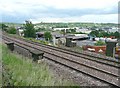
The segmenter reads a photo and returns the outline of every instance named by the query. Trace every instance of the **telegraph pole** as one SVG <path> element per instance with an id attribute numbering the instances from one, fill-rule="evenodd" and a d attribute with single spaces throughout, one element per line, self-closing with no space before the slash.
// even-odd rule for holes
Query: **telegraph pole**
<path id="1" fill-rule="evenodd" d="M 120 35 L 120 33 L 120 17 L 118 15 L 118 31 Z M 118 40 L 118 46 L 120 46 L 120 36 L 119 37 L 117 40 Z"/>
<path id="2" fill-rule="evenodd" d="M 120 45 L 120 37 L 119 35 L 118 42 L 119 47 Z M 120 35 L 120 28 L 118 30 Z M 118 23 L 118 25 L 119 25 L 119 24 Z"/>
<path id="3" fill-rule="evenodd" d="M 118 3 L 118 31 L 120 35 L 120 0 Z M 119 47 L 120 45 L 120 37 L 119 35 L 118 42 Z"/>

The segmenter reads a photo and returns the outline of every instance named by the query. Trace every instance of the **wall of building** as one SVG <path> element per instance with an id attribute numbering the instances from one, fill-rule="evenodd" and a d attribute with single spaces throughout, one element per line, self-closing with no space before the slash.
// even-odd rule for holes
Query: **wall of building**
<path id="1" fill-rule="evenodd" d="M 87 45 L 82 47 L 83 49 L 84 50 L 88 50 L 88 48 L 89 48 L 96 50 L 91 52 L 94 52 L 104 54 L 106 54 L 106 46 L 91 46 Z M 116 54 L 120 56 L 120 47 L 116 47 L 115 54 Z M 104 52 L 99 52 L 100 50 L 100 49 Z"/>

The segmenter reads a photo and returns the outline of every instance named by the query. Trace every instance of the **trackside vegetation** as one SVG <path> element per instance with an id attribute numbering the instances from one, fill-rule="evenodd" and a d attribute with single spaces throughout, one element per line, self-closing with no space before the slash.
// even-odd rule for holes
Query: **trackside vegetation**
<path id="1" fill-rule="evenodd" d="M 0 44 L 1 47 L 2 45 L 2 52 L 3 68 L 3 77 L 2 82 L 3 80 L 3 86 L 65 86 L 76 87 L 73 83 L 69 82 L 68 82 L 65 80 L 60 79 L 60 78 L 58 79 L 54 78 L 53 74 L 49 71 L 49 67 L 44 63 L 37 64 L 33 62 L 32 61 L 32 60 L 19 55 L 15 55 L 15 53 L 11 53 L 6 47 L 7 46 L 3 45 Z"/>
<path id="2" fill-rule="evenodd" d="M 0 88 L 2 87 L 2 46 L 0 46 Z M 1 32 L 1 31 L 0 30 L 0 32 Z M 1 41 L 1 40 L 0 39 L 0 41 Z"/>
<path id="3" fill-rule="evenodd" d="M 102 41 L 98 41 L 94 44 L 97 46 L 101 46 L 106 45 L 106 43 Z"/>
<path id="4" fill-rule="evenodd" d="M 27 38 L 20 36 L 11 34 L 7 34 L 13 37 L 25 39 L 26 40 L 30 40 L 34 42 L 38 42 L 38 43 L 47 45 L 50 44 L 46 41 L 42 40 L 37 40 L 33 38 Z"/>
<path id="5" fill-rule="evenodd" d="M 25 28 L 24 33 L 24 37 L 35 38 L 36 37 L 34 25 L 33 26 L 32 22 L 28 21 L 24 21 L 27 23 L 25 24 L 24 25 Z"/>

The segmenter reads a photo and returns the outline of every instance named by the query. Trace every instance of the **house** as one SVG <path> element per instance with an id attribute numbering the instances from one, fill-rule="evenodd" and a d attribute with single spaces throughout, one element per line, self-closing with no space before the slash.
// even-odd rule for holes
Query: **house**
<path id="1" fill-rule="evenodd" d="M 17 29 L 17 34 L 20 36 L 24 36 L 24 33 L 23 33 L 25 29 L 23 28 L 25 27 L 19 27 L 15 28 Z"/>
<path id="2" fill-rule="evenodd" d="M 45 40 L 44 36 L 44 32 L 36 32 L 36 39 L 39 40 Z"/>
<path id="3" fill-rule="evenodd" d="M 85 40 L 89 38 L 90 37 L 86 34 L 73 34 L 71 35 L 67 35 L 67 38 L 72 38 L 74 40 Z"/>
<path id="4" fill-rule="evenodd" d="M 81 41 L 88 39 L 89 39 L 89 36 L 86 34 L 75 34 L 71 35 L 67 35 L 66 38 L 66 46 L 72 47 L 70 46 L 77 46 L 75 45 L 79 46 L 80 43 L 81 45 Z"/>
<path id="5" fill-rule="evenodd" d="M 59 43 L 60 43 L 64 44 L 65 42 L 65 36 L 64 35 L 59 33 L 60 32 L 52 32 L 53 44 L 55 45 Z"/>
<path id="6" fill-rule="evenodd" d="M 111 29 L 109 29 L 109 32 L 118 32 L 118 28 L 114 27 Z"/>
<path id="7" fill-rule="evenodd" d="M 58 29 L 58 31 L 70 29 L 71 28 L 53 28 L 54 31 L 57 31 Z"/>
<path id="8" fill-rule="evenodd" d="M 113 32 L 113 33 L 119 30 L 118 29 L 117 27 L 105 27 L 101 30 L 104 30 L 106 32 Z"/>

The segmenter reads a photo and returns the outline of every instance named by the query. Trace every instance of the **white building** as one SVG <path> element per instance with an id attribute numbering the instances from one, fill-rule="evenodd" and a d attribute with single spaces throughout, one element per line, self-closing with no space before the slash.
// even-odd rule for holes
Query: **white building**
<path id="1" fill-rule="evenodd" d="M 23 33 L 25 29 L 22 27 L 16 27 L 17 31 L 17 34 L 20 36 L 24 36 L 24 33 Z"/>
<path id="2" fill-rule="evenodd" d="M 91 30 L 83 28 L 81 29 L 76 29 L 76 32 L 80 32 L 89 34 L 91 31 Z"/>
<path id="3" fill-rule="evenodd" d="M 118 33 L 118 28 L 117 27 L 114 27 L 110 28 L 104 28 L 103 30 L 106 32 L 113 32 L 113 33 L 117 31 Z"/>
<path id="4" fill-rule="evenodd" d="M 53 43 L 54 45 L 58 44 L 59 39 L 64 37 L 64 35 L 59 33 L 60 32 L 52 32 Z"/>
<path id="5" fill-rule="evenodd" d="M 74 34 L 75 36 L 86 37 L 90 37 L 86 34 Z"/>
<path id="6" fill-rule="evenodd" d="M 109 29 L 109 32 L 116 32 L 117 31 L 118 33 L 118 28 L 114 27 L 111 29 Z"/>
<path id="7" fill-rule="evenodd" d="M 104 38 L 103 37 L 99 38 L 95 38 L 95 41 L 104 41 L 102 42 L 109 41 L 117 41 L 117 39 L 108 38 Z"/>
<path id="8" fill-rule="evenodd" d="M 53 28 L 54 31 L 59 30 L 59 31 L 64 30 L 71 29 L 69 28 Z"/>

